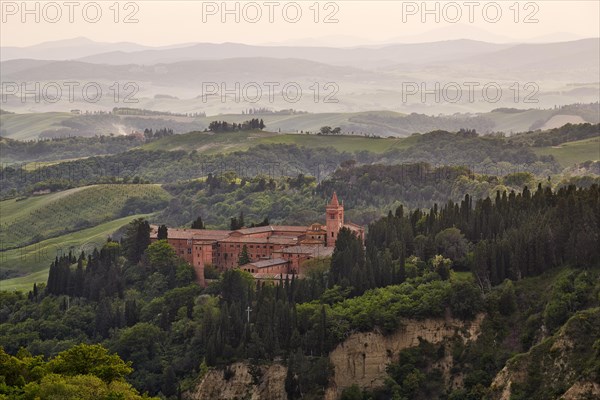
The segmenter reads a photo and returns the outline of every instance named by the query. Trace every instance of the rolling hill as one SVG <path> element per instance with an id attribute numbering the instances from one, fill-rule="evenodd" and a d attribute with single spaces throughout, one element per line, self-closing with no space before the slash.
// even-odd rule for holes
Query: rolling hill
<path id="1" fill-rule="evenodd" d="M 470 56 L 489 53 L 510 47 L 510 45 L 489 43 L 478 41 L 461 39 L 457 40 L 410 44 L 394 44 L 375 47 L 357 47 L 349 48 L 294 46 L 259 46 L 234 43 L 198 43 L 179 48 L 165 49 L 153 49 L 127 52 L 123 51 L 116 51 L 98 54 L 81 58 L 80 61 L 118 65 L 136 63 L 147 65 L 188 60 L 211 60 L 238 57 L 300 58 L 305 60 L 318 61 L 326 60 L 333 65 L 378 67 L 400 62 L 409 59 L 416 63 L 446 60 L 460 56 Z"/>
<path id="2" fill-rule="evenodd" d="M 107 237 L 134 219 L 143 217 L 148 218 L 153 214 L 136 214 L 106 222 L 90 228 L 48 239 L 35 244 L 16 249 L 0 252 L 0 259 L 2 266 L 2 277 L 11 277 L 0 281 L 0 290 L 30 290 L 33 283 L 46 282 L 49 268 L 51 263 L 55 258 L 70 251 L 79 255 L 81 251 L 92 252 L 95 247 L 99 247 L 106 241 Z"/>
<path id="3" fill-rule="evenodd" d="M 172 151 L 179 150 L 190 151 L 194 150 L 206 155 L 243 151 L 260 144 L 292 144 L 312 148 L 321 148 L 332 147 L 339 151 L 353 152 L 366 151 L 374 153 L 382 153 L 386 151 L 396 149 L 400 150 L 409 148 L 417 142 L 417 136 L 412 136 L 401 138 L 372 138 L 360 136 L 326 136 L 311 134 L 280 134 L 272 132 L 258 131 L 250 131 L 248 132 L 227 132 L 223 133 L 201 132 L 193 132 L 168 137 L 143 145 L 142 148 L 146 150 L 165 150 Z M 553 155 L 560 165 L 566 168 L 578 163 L 600 160 L 600 135 L 586 140 L 568 140 L 559 146 L 531 147 L 532 151 L 538 155 Z"/>
<path id="4" fill-rule="evenodd" d="M 46 113 L 31 113 L 9 114 L 0 114 L 0 131 L 2 136 L 20 140 L 26 140 L 37 139 L 41 132 L 51 129 L 56 129 L 57 125 L 74 117 L 73 114 L 66 112 L 50 112 Z"/>
<path id="5" fill-rule="evenodd" d="M 254 58 L 230 58 L 222 60 L 204 60 L 182 61 L 170 64 L 161 64 L 154 66 L 148 66 L 135 64 L 119 65 L 96 64 L 78 61 L 57 61 L 41 64 L 37 61 L 32 61 L 32 66 L 17 70 L 12 64 L 24 62 L 20 60 L 3 62 L 12 72 L 2 72 L 3 80 L 14 81 L 57 81 L 71 79 L 82 80 L 131 81 L 140 83 L 149 82 L 158 82 L 162 85 L 169 85 L 179 87 L 192 86 L 200 89 L 203 82 L 234 82 L 241 78 L 239 71 L 240 65 L 244 68 L 243 76 L 250 77 L 250 81 L 259 80 L 289 81 L 301 77 L 334 80 L 343 76 L 355 79 L 370 80 L 377 78 L 374 73 L 356 68 L 335 66 L 319 62 L 294 58 L 284 59 L 252 57 Z"/>
<path id="6" fill-rule="evenodd" d="M 175 133 L 181 133 L 205 130 L 211 121 L 222 120 L 232 123 L 240 123 L 252 118 L 263 119 L 269 131 L 281 133 L 317 133 L 322 126 L 340 127 L 345 134 L 407 137 L 414 133 L 424 133 L 439 129 L 457 132 L 460 128 L 475 129 L 480 133 L 501 132 L 510 133 L 539 129 L 555 117 L 565 121 L 583 121 L 593 123 L 600 122 L 597 103 L 571 105 L 560 108 L 531 108 L 527 109 L 499 108 L 483 113 L 459 113 L 451 115 L 433 115 L 414 113 L 409 114 L 392 111 L 338 112 L 324 112 L 312 113 L 284 111 L 258 114 L 226 113 L 202 117 L 170 116 L 165 115 L 145 116 L 134 116 L 109 114 L 93 115 L 75 115 L 68 113 L 40 113 L 0 114 L 0 128 L 2 136 L 14 139 L 27 140 L 56 135 L 73 136 L 116 135 L 147 129 L 171 128 Z M 177 100 L 155 100 L 157 107 L 159 103 Z M 73 158 L 85 155 L 72 155 Z"/>
<path id="7" fill-rule="evenodd" d="M 319 148 L 332 147 L 339 151 L 355 152 L 364 150 L 376 153 L 380 153 L 393 148 L 405 148 L 415 141 L 410 138 L 371 138 L 360 136 L 328 136 L 300 134 L 280 134 L 272 132 L 258 131 L 244 131 L 242 132 L 226 132 L 222 133 L 202 132 L 194 132 L 168 137 L 147 144 L 141 147 L 146 150 L 181 150 L 190 151 L 195 150 L 204 154 L 230 153 L 236 151 L 243 151 L 260 144 L 292 144 L 312 148 Z"/>
<path id="8" fill-rule="evenodd" d="M 89 82 L 97 82 L 103 93 L 100 99 L 90 103 L 78 88 L 72 102 L 62 98 L 58 101 L 36 101 L 10 95 L 3 106 L 12 111 L 62 111 L 73 108 L 91 111 L 108 111 L 118 103 L 130 101 L 124 96 L 133 94 L 141 107 L 179 112 L 234 113 L 253 106 L 283 109 L 292 107 L 311 112 L 359 112 L 369 110 L 391 110 L 407 113 L 416 112 L 432 114 L 477 113 L 486 112 L 495 107 L 536 106 L 541 108 L 572 103 L 598 101 L 599 39 L 592 38 L 558 43 L 497 44 L 471 40 L 453 40 L 423 43 L 346 48 L 282 46 L 254 46 L 232 43 L 213 44 L 209 43 L 190 44 L 157 49 L 125 49 L 130 44 L 115 44 L 114 50 L 77 59 L 67 58 L 62 60 L 10 59 L 1 63 L 1 78 L 3 82 L 54 84 L 76 81 L 82 86 Z M 425 99 L 420 96 L 406 97 L 405 83 L 426 84 L 425 90 L 432 90 L 435 84 L 453 84 L 453 89 L 441 100 Z M 503 93 L 491 102 L 480 89 L 490 83 L 498 83 Z M 303 93 L 292 101 L 282 91 L 290 83 L 298 85 Z M 226 87 L 207 100 L 207 83 Z M 247 85 L 260 87 L 263 95 L 256 95 L 253 88 L 249 96 L 241 89 Z M 335 101 L 325 101 L 325 96 L 332 93 L 325 84 L 334 84 Z M 481 87 L 472 94 L 463 82 L 476 82 Z M 536 85 L 533 102 L 524 96 L 533 93 L 524 86 L 532 83 Z M 277 83 L 279 87 L 271 93 L 265 82 Z M 515 84 L 520 86 L 521 96 L 513 96 Z M 115 96 L 115 83 L 120 88 L 119 96 Z M 235 95 L 230 94 L 235 85 L 239 85 Z"/>
<path id="9" fill-rule="evenodd" d="M 18 248 L 42 241 L 46 239 L 89 228 L 129 215 L 152 212 L 165 207 L 170 196 L 158 185 L 132 185 L 97 185 L 77 188 L 55 193 L 27 198 L 23 200 L 17 199 L 7 200 L 0 202 L 2 213 L 0 220 L 0 241 L 3 251 Z"/>
<path id="10" fill-rule="evenodd" d="M 326 60 L 328 64 L 361 67 L 379 67 L 405 63 L 417 64 L 462 62 L 486 66 L 509 63 L 522 66 L 534 65 L 562 58 L 563 62 L 552 67 L 558 67 L 566 63 L 576 63 L 584 58 L 593 63 L 594 58 L 584 56 L 591 51 L 598 51 L 598 38 L 572 40 L 556 39 L 542 43 L 510 43 L 509 37 L 502 40 L 503 44 L 486 42 L 486 38 L 477 40 L 455 39 L 449 36 L 448 40 L 416 40 L 412 43 L 400 38 L 394 43 L 371 46 L 356 46 L 345 48 L 326 46 L 287 45 L 283 44 L 259 45 L 251 45 L 239 43 L 182 43 L 168 46 L 152 47 L 127 42 L 111 43 L 96 42 L 82 37 L 66 40 L 43 43 L 27 47 L 3 47 L 3 60 L 29 59 L 46 60 L 75 60 L 93 64 L 125 65 L 130 64 L 153 65 L 195 60 L 221 60 L 236 57 L 261 57 L 287 59 L 295 58 L 318 62 Z M 482 37 L 480 32 L 471 32 L 463 37 Z"/>
<path id="11" fill-rule="evenodd" d="M 600 136 L 598 137 L 575 141 L 567 142 L 557 146 L 552 146 L 537 148 L 532 148 L 537 155 L 552 155 L 564 168 L 587 161 L 600 161 Z"/>
<path id="12" fill-rule="evenodd" d="M 597 60 L 586 55 L 598 53 L 598 39 L 592 38 L 556 43 L 507 44 L 486 43 L 482 41 L 461 39 L 423 43 L 403 43 L 372 47 L 359 47 L 347 48 L 292 46 L 256 46 L 233 43 L 200 43 L 178 48 L 160 49 L 145 49 L 137 51 L 126 51 L 120 50 L 83 57 L 80 61 L 95 63 L 116 65 L 133 64 L 152 65 L 191 60 L 210 60 L 242 57 L 295 58 L 319 62 L 326 60 L 328 64 L 358 67 L 380 67 L 398 64 L 421 64 L 435 63 L 454 64 L 463 63 L 481 66 L 501 66 L 536 67 L 550 61 L 563 60 L 553 68 L 581 65 L 580 61 L 588 60 L 586 65 L 597 66 Z"/>

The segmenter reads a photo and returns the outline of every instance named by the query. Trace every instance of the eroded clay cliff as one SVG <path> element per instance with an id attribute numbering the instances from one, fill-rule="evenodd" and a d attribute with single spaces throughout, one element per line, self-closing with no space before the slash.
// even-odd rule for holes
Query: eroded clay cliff
<path id="1" fill-rule="evenodd" d="M 590 399 L 600 398 L 600 384 L 588 380 L 595 374 L 592 372 L 594 363 L 598 358 L 594 343 L 600 336 L 600 308 L 584 310 L 576 314 L 552 336 L 533 347 L 526 353 L 520 354 L 510 359 L 494 379 L 491 386 L 492 392 L 490 398 L 497 400 L 509 400 L 513 395 L 526 396 L 532 392 L 550 400 L 559 399 L 563 400 Z"/>
<path id="2" fill-rule="evenodd" d="M 336 400 L 344 388 L 357 384 L 362 388 L 373 388 L 382 386 L 386 375 L 386 367 L 391 362 L 397 361 L 401 350 L 419 345 L 419 339 L 438 344 L 447 338 L 458 337 L 466 342 L 477 338 L 484 315 L 480 314 L 471 323 L 451 318 L 442 319 L 402 320 L 402 327 L 392 334 L 385 336 L 378 332 L 354 333 L 330 353 L 330 360 L 334 367 L 334 375 L 325 396 L 326 400 Z M 286 367 L 280 364 L 259 367 L 258 371 L 253 369 L 246 363 L 236 363 L 229 366 L 228 371 L 220 370 L 209 371 L 190 398 L 194 400 L 231 400 L 235 399 L 270 400 L 278 400 L 287 399 L 285 388 Z M 452 366 L 452 357 L 446 357 L 438 366 L 447 376 Z"/>
<path id="3" fill-rule="evenodd" d="M 285 391 L 285 380 L 287 369 L 285 366 L 278 364 L 272 364 L 268 366 L 252 367 L 247 363 L 234 363 L 224 370 L 220 369 L 210 370 L 204 377 L 194 392 L 189 395 L 188 399 L 199 400 L 235 400 L 239 399 L 252 400 L 287 400 L 287 395 Z"/>
<path id="4" fill-rule="evenodd" d="M 330 359 L 334 367 L 334 376 L 325 397 L 328 400 L 337 399 L 343 389 L 355 384 L 363 388 L 373 388 L 382 386 L 386 375 L 386 367 L 390 363 L 398 360 L 399 352 L 404 349 L 417 346 L 420 338 L 431 343 L 439 343 L 445 339 L 456 335 L 466 341 L 475 340 L 480 333 L 480 325 L 485 315 L 481 314 L 471 322 L 467 322 L 451 318 L 442 319 L 402 320 L 402 327 L 392 334 L 387 336 L 377 332 L 357 333 L 352 335 L 330 353 Z M 452 360 L 450 359 L 440 366 L 446 373 L 451 367 Z"/>

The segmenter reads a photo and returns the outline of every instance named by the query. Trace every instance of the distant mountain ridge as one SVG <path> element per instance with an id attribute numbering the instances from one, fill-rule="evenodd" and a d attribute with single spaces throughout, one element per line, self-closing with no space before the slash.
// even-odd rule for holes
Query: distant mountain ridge
<path id="1" fill-rule="evenodd" d="M 569 104 L 598 102 L 600 69 L 600 37 L 555 43 L 501 44 L 462 39 L 436 42 L 347 48 L 276 46 L 258 46 L 235 43 L 203 43 L 175 45 L 158 48 L 138 47 L 130 43 L 117 43 L 108 51 L 68 60 L 13 59 L 0 62 L 0 80 L 17 84 L 32 82 L 48 83 L 74 80 L 81 83 L 94 82 L 104 87 L 104 93 L 110 93 L 116 82 L 120 88 L 133 81 L 139 89 L 135 94 L 141 108 L 179 112 L 204 112 L 208 114 L 235 114 L 248 107 L 279 109 L 292 108 L 313 113 L 334 112 L 358 112 L 372 110 L 391 110 L 406 113 L 445 114 L 483 112 L 500 107 L 536 107 L 545 108 Z M 92 111 L 113 109 L 115 102 L 109 94 L 96 103 L 85 102 L 80 93 L 73 102 L 38 102 L 26 104 L 17 96 L 9 96 L 3 107 L 10 111 L 44 112 L 77 109 Z M 237 88 L 234 97 L 224 92 L 247 84 L 262 85 L 262 96 L 251 102 Z M 298 101 L 291 102 L 281 91 L 289 82 L 298 85 L 303 92 Z M 489 101 L 481 90 L 489 84 L 499 85 L 503 92 L 499 100 Z M 450 90 L 440 99 L 430 96 L 424 99 L 423 93 L 450 83 Z M 64 43 L 51 43 L 36 47 L 36 51 L 61 53 L 65 48 Z M 79 39 L 70 44 L 76 49 L 87 46 L 97 49 L 106 49 L 105 44 Z M 206 99 L 206 82 L 225 88 L 215 96 Z M 279 86 L 274 96 L 269 98 L 264 82 L 276 82 Z M 471 98 L 465 82 L 475 82 L 479 87 Z M 418 90 L 407 96 L 407 83 Z"/>
<path id="2" fill-rule="evenodd" d="M 2 61 L 21 59 L 52 60 L 75 60 L 91 63 L 119 65 L 135 64 L 142 65 L 152 65 L 194 60 L 212 60 L 230 58 L 266 57 L 271 58 L 295 58 L 338 65 L 373 68 L 398 64 L 417 64 L 441 62 L 464 59 L 476 59 L 485 55 L 490 63 L 506 54 L 521 54 L 524 48 L 532 53 L 525 54 L 529 57 L 534 53 L 538 58 L 540 53 L 560 57 L 563 51 L 572 56 L 574 50 L 589 51 L 588 55 L 592 60 L 600 44 L 600 39 L 594 38 L 552 43 L 505 43 L 501 44 L 469 39 L 457 39 L 416 43 L 401 43 L 352 47 L 304 46 L 282 45 L 250 45 L 238 43 L 185 43 L 168 46 L 152 47 L 127 42 L 111 43 L 102 43 L 83 38 L 78 38 L 66 41 L 50 42 L 28 47 L 2 47 Z"/>
<path id="3" fill-rule="evenodd" d="M 165 49 L 183 46 L 187 44 L 182 44 L 170 46 L 152 47 L 130 42 L 123 42 L 111 43 L 94 41 L 84 37 L 79 37 L 71 39 L 45 42 L 31 46 L 22 47 L 10 46 L 1 47 L 2 61 L 18 59 L 59 60 L 71 60 L 89 56 L 100 53 L 112 51 L 118 51 L 131 52 L 152 49 Z"/>
<path id="4" fill-rule="evenodd" d="M 340 48 L 330 47 L 276 46 L 257 46 L 234 43 L 215 44 L 211 43 L 201 43 L 181 48 L 169 49 L 154 49 L 131 52 L 119 51 L 99 54 L 79 59 L 86 62 L 112 64 L 136 64 L 151 65 L 159 63 L 169 63 L 188 60 L 205 60 L 238 57 L 297 58 L 337 65 L 373 67 L 384 66 L 404 62 L 410 59 L 414 63 L 440 61 L 458 56 L 474 56 L 504 49 L 509 46 L 463 39 L 459 40 L 416 44 L 396 44 L 383 46 L 375 48 L 371 47 Z"/>

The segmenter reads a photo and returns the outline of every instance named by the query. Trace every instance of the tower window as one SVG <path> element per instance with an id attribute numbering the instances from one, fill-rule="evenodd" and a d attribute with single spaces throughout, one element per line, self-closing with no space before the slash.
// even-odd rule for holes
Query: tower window
<path id="1" fill-rule="evenodd" d="M 331 236 L 334 237 L 334 232 L 331 232 Z"/>

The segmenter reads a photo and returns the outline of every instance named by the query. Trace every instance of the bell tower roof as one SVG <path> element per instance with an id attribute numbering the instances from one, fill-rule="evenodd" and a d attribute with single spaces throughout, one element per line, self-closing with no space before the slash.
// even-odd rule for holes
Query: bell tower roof
<path id="1" fill-rule="evenodd" d="M 336 192 L 334 191 L 330 202 L 329 205 L 330 206 L 339 206 L 339 203 Z"/>

